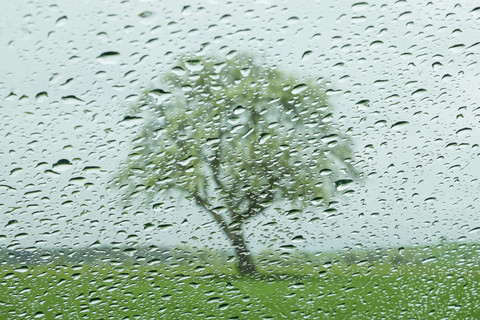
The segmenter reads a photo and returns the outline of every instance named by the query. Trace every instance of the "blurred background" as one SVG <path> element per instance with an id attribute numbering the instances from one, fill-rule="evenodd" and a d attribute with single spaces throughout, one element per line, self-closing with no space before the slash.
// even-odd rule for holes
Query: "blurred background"
<path id="1" fill-rule="evenodd" d="M 86 247 L 93 245 L 141 245 L 206 247 L 229 250 L 230 244 L 214 221 L 190 201 L 160 193 L 155 201 L 163 204 L 153 209 L 142 204 L 142 195 L 129 210 L 121 210 L 118 190 L 109 188 L 107 183 L 131 149 L 130 139 L 139 129 L 139 121 L 122 121 L 131 105 L 136 103 L 142 88 L 158 84 L 161 74 L 171 69 L 179 55 L 198 52 L 223 56 L 233 51 L 250 52 L 270 64 L 297 75 L 326 80 L 328 100 L 335 108 L 332 121 L 350 130 L 354 143 L 355 163 L 364 179 L 351 184 L 339 194 L 329 208 L 310 208 L 292 218 L 285 215 L 286 207 L 273 205 L 266 213 L 251 220 L 245 225 L 245 234 L 252 251 L 292 247 L 313 252 L 353 248 L 389 247 L 479 240 L 480 117 L 479 32 L 480 11 L 475 0 L 456 3 L 451 1 L 337 2 L 297 1 L 162 1 L 64 2 L 42 1 L 17 2 L 1 1 L 0 26 L 0 160 L 0 247 L 19 249 L 33 246 L 37 248 Z M 170 226 L 160 230 L 145 230 L 144 225 L 151 222 Z"/>

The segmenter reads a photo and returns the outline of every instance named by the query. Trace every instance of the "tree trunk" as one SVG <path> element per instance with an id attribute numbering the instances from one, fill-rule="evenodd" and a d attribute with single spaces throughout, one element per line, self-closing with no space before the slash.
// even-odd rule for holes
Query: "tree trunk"
<path id="1" fill-rule="evenodd" d="M 204 199 L 196 193 L 192 193 L 198 205 L 208 211 L 219 225 L 231 241 L 236 253 L 238 264 L 238 270 L 241 275 L 246 275 L 253 274 L 257 273 L 257 271 L 251 254 L 245 242 L 242 229 L 242 223 L 241 219 L 235 219 L 234 227 L 228 225 L 222 217 L 222 216 L 213 210 L 209 207 Z"/>
<path id="2" fill-rule="evenodd" d="M 232 230 L 230 237 L 231 240 L 236 253 L 238 265 L 238 270 L 241 275 L 248 275 L 255 274 L 257 271 L 251 254 L 245 242 L 242 230 L 241 231 L 241 227 L 240 230 Z"/>

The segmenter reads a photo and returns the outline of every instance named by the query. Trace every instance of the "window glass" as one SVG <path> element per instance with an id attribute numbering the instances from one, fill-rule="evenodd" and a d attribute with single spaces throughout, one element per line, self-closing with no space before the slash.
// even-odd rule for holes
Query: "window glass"
<path id="1" fill-rule="evenodd" d="M 283 319 L 415 319 L 479 319 L 478 298 L 479 228 L 478 217 L 480 166 L 479 8 L 477 1 L 241 1 L 98 1 L 60 2 L 37 1 L 0 3 L 0 160 L 0 315 L 6 319 Z"/>

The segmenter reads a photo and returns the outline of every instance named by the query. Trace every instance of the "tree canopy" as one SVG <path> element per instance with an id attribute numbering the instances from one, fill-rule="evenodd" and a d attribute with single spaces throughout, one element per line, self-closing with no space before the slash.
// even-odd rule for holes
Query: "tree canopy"
<path id="1" fill-rule="evenodd" d="M 141 129 L 132 141 L 133 147 L 118 177 L 120 184 L 134 184 L 138 190 L 180 190 L 213 215 L 227 235 L 240 227 L 244 221 L 262 212 L 276 200 L 286 200 L 301 206 L 330 201 L 336 191 L 335 186 L 348 181 L 356 174 L 351 162 L 352 157 L 351 142 L 346 132 L 342 132 L 332 121 L 332 108 L 328 103 L 324 83 L 310 79 L 301 79 L 266 64 L 258 63 L 252 55 L 238 54 L 224 60 L 216 57 L 196 56 L 181 57 L 174 68 L 162 76 L 162 87 L 144 90 L 138 103 L 132 107 L 130 116 L 144 118 Z"/>

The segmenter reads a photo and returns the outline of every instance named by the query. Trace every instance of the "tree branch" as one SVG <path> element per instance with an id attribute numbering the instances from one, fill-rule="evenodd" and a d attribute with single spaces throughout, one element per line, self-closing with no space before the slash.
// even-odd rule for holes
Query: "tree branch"
<path id="1" fill-rule="evenodd" d="M 266 196 L 260 201 L 257 199 L 252 199 L 250 193 L 247 197 L 249 201 L 249 205 L 247 210 L 242 214 L 241 213 L 241 217 L 244 221 L 260 213 L 268 207 L 261 204 L 270 202 L 274 200 L 275 191 L 275 179 L 272 175 L 269 179 L 269 185 L 266 191 Z"/>
<path id="2" fill-rule="evenodd" d="M 213 179 L 218 186 L 227 196 L 226 203 L 228 208 L 232 214 L 234 213 L 236 208 L 234 207 L 233 202 L 234 194 L 233 190 L 229 190 L 221 180 L 219 175 L 220 173 L 220 160 L 221 156 L 222 138 L 225 132 L 221 132 L 219 136 L 220 142 L 218 147 L 215 153 L 215 157 L 210 163 L 213 175 Z"/>
<path id="3" fill-rule="evenodd" d="M 221 215 L 209 208 L 206 201 L 200 197 L 197 193 L 194 193 L 193 195 L 197 204 L 203 208 L 211 214 L 215 220 L 220 226 L 225 233 L 231 238 L 234 236 L 228 225 Z"/>

